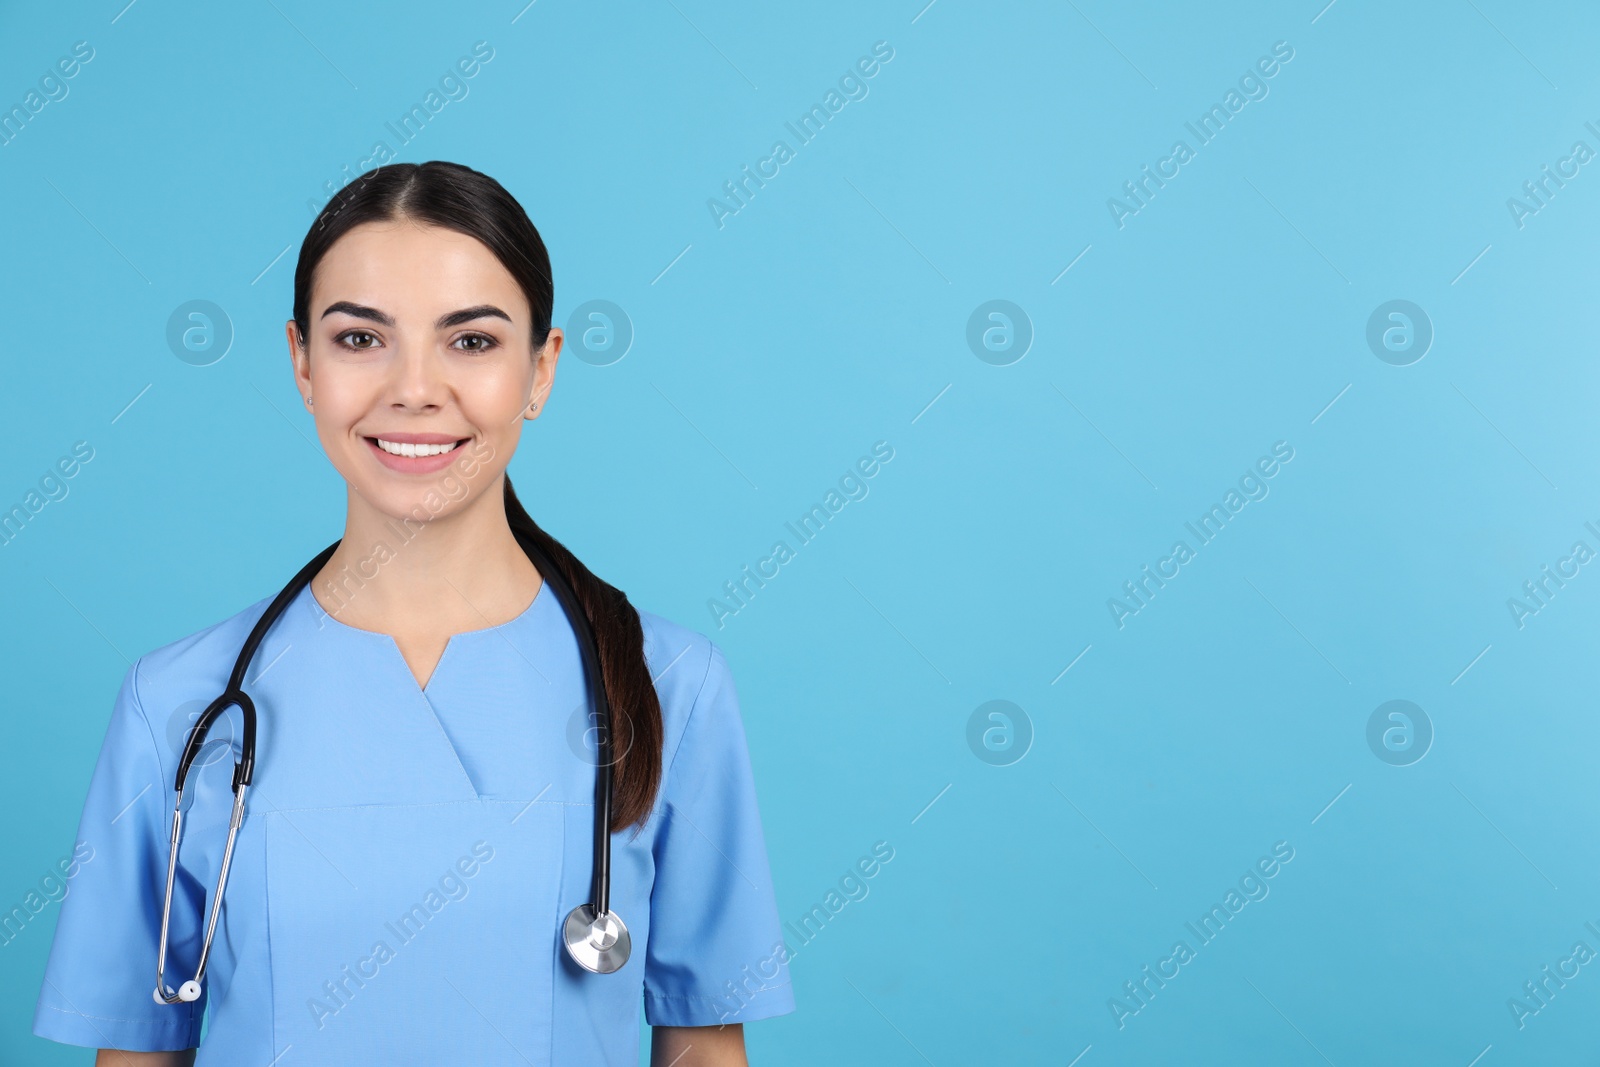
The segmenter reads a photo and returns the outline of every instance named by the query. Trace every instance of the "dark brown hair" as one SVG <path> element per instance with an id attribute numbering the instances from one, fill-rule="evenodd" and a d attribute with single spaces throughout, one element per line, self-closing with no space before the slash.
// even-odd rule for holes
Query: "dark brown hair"
<path id="1" fill-rule="evenodd" d="M 361 223 L 408 219 L 449 229 L 477 239 L 491 251 L 519 284 L 531 309 L 533 348 L 543 346 L 551 329 L 553 286 L 547 249 L 521 205 L 493 178 L 465 166 L 442 161 L 382 165 L 359 176 L 333 196 L 314 221 L 302 245 L 295 272 L 293 316 L 303 347 L 310 335 L 310 294 L 315 268 L 337 239 Z M 661 777 L 663 730 L 660 703 L 643 652 L 643 634 L 638 612 L 622 592 L 597 577 L 563 545 L 539 527 L 519 502 L 507 474 L 504 487 L 505 511 L 513 533 L 530 538 L 554 562 L 575 594 L 595 636 L 603 681 L 610 705 L 615 769 L 612 832 L 643 821 L 653 804 Z"/>

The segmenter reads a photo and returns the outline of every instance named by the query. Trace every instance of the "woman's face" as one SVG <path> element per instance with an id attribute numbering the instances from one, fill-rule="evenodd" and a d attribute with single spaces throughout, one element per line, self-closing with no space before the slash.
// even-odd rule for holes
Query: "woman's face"
<path id="1" fill-rule="evenodd" d="M 497 258 L 476 239 L 452 230 L 405 220 L 360 224 L 336 241 L 316 268 L 309 303 L 309 330 L 302 350 L 293 320 L 286 326 L 297 383 L 325 451 L 354 494 L 388 517 L 430 519 L 461 510 L 502 475 L 519 440 L 522 421 L 536 417 L 552 384 L 563 335 L 553 328 L 542 349 L 533 349 L 531 312 L 521 289 Z"/>

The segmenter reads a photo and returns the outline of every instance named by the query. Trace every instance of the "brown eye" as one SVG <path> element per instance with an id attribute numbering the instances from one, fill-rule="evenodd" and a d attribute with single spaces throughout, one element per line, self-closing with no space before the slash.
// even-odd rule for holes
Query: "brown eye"
<path id="1" fill-rule="evenodd" d="M 372 344 L 364 344 L 358 345 L 349 343 L 348 338 L 357 337 L 364 337 L 376 342 L 375 336 L 368 331 L 362 330 L 351 330 L 336 336 L 335 341 L 345 347 L 357 351 L 365 351 L 372 347 Z"/>
<path id="2" fill-rule="evenodd" d="M 497 342 L 493 338 L 486 335 L 474 333 L 465 335 L 457 340 L 461 342 L 479 342 L 475 345 L 467 347 L 460 350 L 472 353 L 480 353 L 485 352 L 496 346 Z"/>

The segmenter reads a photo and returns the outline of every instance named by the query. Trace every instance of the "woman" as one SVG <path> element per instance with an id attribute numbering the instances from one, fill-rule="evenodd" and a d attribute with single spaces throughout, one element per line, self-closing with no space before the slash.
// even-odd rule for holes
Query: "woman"
<path id="1" fill-rule="evenodd" d="M 242 711 L 228 706 L 189 770 L 162 988 L 154 989 L 178 763 L 191 721 L 225 687 L 237 653 L 268 601 L 140 658 L 125 676 L 93 777 L 78 836 L 90 848 L 64 899 L 33 1028 L 43 1038 L 100 1048 L 97 1064 L 612 1064 L 638 1061 L 640 999 L 652 1031 L 652 1065 L 745 1064 L 741 1023 L 794 1010 L 736 693 L 723 655 L 706 637 L 634 607 L 531 520 L 504 474 L 523 428 L 545 405 L 564 338 L 551 324 L 553 289 L 545 245 L 520 206 L 495 180 L 458 164 L 385 165 L 347 185 L 319 214 L 301 248 L 287 333 L 295 379 L 327 455 L 347 484 L 347 525 L 337 548 L 271 627 L 242 685 L 259 711 L 254 772 L 198 999 L 181 1001 L 171 988 L 195 975 L 230 819 Z M 578 632 L 518 536 L 554 562 L 593 628 L 611 711 L 614 779 L 610 911 L 626 922 L 634 951 L 618 971 L 598 974 L 570 959 L 562 935 L 568 911 L 590 899 L 598 759 Z"/>

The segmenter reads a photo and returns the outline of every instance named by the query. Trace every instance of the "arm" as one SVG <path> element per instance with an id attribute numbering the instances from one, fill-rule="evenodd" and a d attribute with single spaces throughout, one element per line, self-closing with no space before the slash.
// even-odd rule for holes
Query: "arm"
<path id="1" fill-rule="evenodd" d="M 652 1038 L 650 1067 L 748 1067 L 741 1024 L 721 1026 L 657 1026 L 652 1028 Z"/>
<path id="2" fill-rule="evenodd" d="M 794 995 L 787 971 L 788 951 L 777 912 L 741 715 L 727 660 L 715 645 L 698 636 L 708 650 L 706 675 L 683 723 L 677 747 L 663 775 L 653 850 L 655 870 L 643 981 L 645 1021 L 652 1027 L 652 1067 L 746 1067 L 742 1024 L 795 1011 Z M 682 703 L 668 706 L 675 718 Z"/>
<path id="3" fill-rule="evenodd" d="M 94 1067 L 193 1067 L 196 1050 L 149 1052 L 99 1049 Z"/>
<path id="4" fill-rule="evenodd" d="M 34 1012 L 33 1031 L 40 1038 L 104 1052 L 76 1062 L 126 1067 L 152 1064 L 187 1067 L 200 1040 L 206 998 L 173 1006 L 153 1002 L 151 965 L 156 961 L 175 792 L 167 761 L 175 757 L 160 743 L 142 704 L 141 692 L 144 658 L 128 666 L 102 740 L 79 821 L 75 847 L 50 872 L 69 887 L 60 894 L 54 936 Z M 203 886 L 186 870 L 174 886 L 174 914 L 204 915 L 209 886 Z M 168 955 L 169 975 L 192 967 L 187 944 Z M 182 1050 L 155 1054 L 124 1050 Z M 163 709 L 171 705 L 164 693 L 158 698 Z M 190 927 L 178 927 L 181 943 Z"/>

